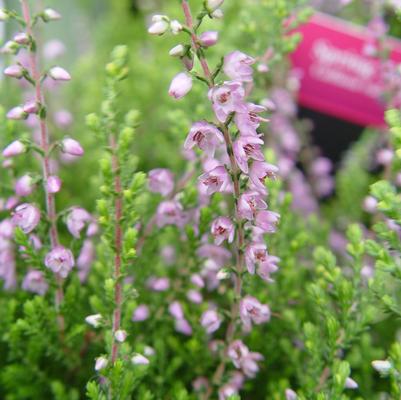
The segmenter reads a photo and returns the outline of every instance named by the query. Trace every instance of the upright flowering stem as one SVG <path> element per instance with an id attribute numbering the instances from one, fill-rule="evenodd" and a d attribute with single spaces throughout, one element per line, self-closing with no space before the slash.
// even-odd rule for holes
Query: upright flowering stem
<path id="1" fill-rule="evenodd" d="M 234 285 L 235 300 L 231 308 L 230 319 L 225 338 L 226 346 L 234 339 L 236 323 L 239 317 L 239 302 L 241 298 L 242 290 L 242 281 L 241 277 L 244 269 L 244 238 L 243 221 L 239 214 L 238 205 L 238 201 L 241 194 L 239 177 L 240 178 L 241 172 L 234 156 L 232 139 L 227 126 L 229 122 L 223 123 L 219 122 L 218 127 L 223 134 L 225 144 L 229 158 L 234 191 L 235 209 L 235 220 L 237 229 L 236 246 L 236 271 Z M 213 88 L 215 84 L 214 79 L 212 75 L 207 61 L 199 44 L 199 39 L 195 31 L 193 24 L 193 20 L 188 0 L 182 0 L 182 6 L 187 26 L 191 32 L 191 41 L 193 49 L 199 60 L 205 77 L 208 83 L 209 88 Z M 225 371 L 226 362 L 222 359 L 213 377 L 213 381 L 217 386 L 220 384 Z M 211 386 L 206 396 L 207 399 L 212 393 Z"/>
<path id="2" fill-rule="evenodd" d="M 51 176 L 49 160 L 49 138 L 46 121 L 46 113 L 40 113 L 40 146 L 43 152 L 42 161 L 42 168 L 46 205 L 47 217 L 50 224 L 49 234 L 51 246 L 54 250 L 59 244 L 59 240 L 57 226 L 57 217 L 56 212 L 55 197 L 53 193 L 49 192 L 47 184 L 49 176 Z M 37 56 L 35 50 L 30 46 L 29 50 L 30 74 L 35 86 L 35 101 L 43 109 L 45 109 L 45 103 L 41 83 L 41 75 L 38 66 Z M 56 274 L 57 286 L 56 295 L 55 299 L 56 309 L 58 313 L 58 321 L 61 334 L 63 336 L 65 322 L 60 310 L 61 305 L 64 296 L 63 291 L 63 278 L 58 274 Z M 27 0 L 21 0 L 23 15 L 26 26 L 26 31 L 29 36 L 33 38 L 33 34 L 31 18 L 28 2 Z"/>
<path id="3" fill-rule="evenodd" d="M 119 162 L 117 154 L 117 148 L 116 139 L 113 133 L 110 136 L 110 145 L 112 153 L 112 167 L 114 179 L 115 201 L 115 222 L 114 243 L 115 247 L 114 266 L 115 292 L 114 296 L 115 302 L 115 307 L 113 315 L 112 340 L 111 360 L 113 364 L 116 360 L 118 355 L 118 342 L 115 336 L 116 332 L 120 329 L 121 321 L 122 295 L 122 286 L 120 276 L 121 272 L 122 248 L 122 227 L 121 223 L 123 207 L 123 197 Z"/>

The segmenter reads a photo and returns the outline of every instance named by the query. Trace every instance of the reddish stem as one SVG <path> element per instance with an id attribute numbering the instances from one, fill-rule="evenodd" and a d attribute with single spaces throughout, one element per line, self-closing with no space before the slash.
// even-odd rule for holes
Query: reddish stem
<path id="1" fill-rule="evenodd" d="M 120 329 L 121 321 L 122 297 L 121 270 L 122 236 L 122 225 L 121 225 L 123 205 L 123 197 L 119 162 L 117 154 L 117 146 L 115 137 L 112 133 L 110 136 L 110 146 L 112 150 L 112 166 L 114 177 L 115 203 L 115 230 L 114 243 L 115 249 L 114 266 L 115 292 L 115 307 L 113 315 L 112 340 L 111 362 L 113 363 L 117 360 L 119 344 L 115 338 L 115 333 Z"/>
<path id="2" fill-rule="evenodd" d="M 45 197 L 47 216 L 50 226 L 49 232 L 51 247 L 53 248 L 59 245 L 59 241 L 57 227 L 57 218 L 55 200 L 54 194 L 50 193 L 47 189 L 47 181 L 51 174 L 49 154 L 49 136 L 45 117 L 40 117 L 40 146 L 43 151 L 42 164 L 42 169 Z M 36 54 L 31 48 L 29 54 L 30 70 L 31 76 L 34 82 L 35 88 L 35 100 L 41 107 L 45 107 L 45 103 L 41 85 L 41 75 L 38 67 L 38 63 Z M 64 334 L 65 323 L 64 318 L 60 311 L 61 304 L 64 298 L 63 287 L 63 279 L 56 273 L 57 288 L 55 298 L 55 303 L 58 316 L 58 320 L 61 336 Z M 26 31 L 29 36 L 33 37 L 30 12 L 27 0 L 21 0 L 24 20 L 26 24 Z"/>

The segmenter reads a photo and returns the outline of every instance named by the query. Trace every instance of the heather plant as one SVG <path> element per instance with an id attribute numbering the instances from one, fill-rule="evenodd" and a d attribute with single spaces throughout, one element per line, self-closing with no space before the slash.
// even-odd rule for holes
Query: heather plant
<path id="1" fill-rule="evenodd" d="M 116 1 L 102 7 L 112 12 L 88 17 L 91 22 L 100 15 L 105 19 L 94 35 L 94 47 L 79 59 L 69 73 L 55 63 L 63 45 L 44 45 L 45 22 L 56 23 L 62 16 L 52 9 L 37 10 L 21 0 L 21 11 L 0 10 L 0 18 L 17 31 L 3 47 L 6 62 L 4 87 L 14 90 L 3 102 L 14 106 L 9 112 L 0 109 L 1 178 L 0 183 L 0 397 L 6 399 L 256 399 L 393 399 L 400 397 L 399 290 L 399 133 L 401 122 L 398 110 L 387 113 L 390 132 L 367 131 L 348 151 L 337 174 L 334 200 L 320 203 L 333 190 L 332 165 L 310 141 L 308 121 L 299 121 L 295 101 L 300 77 L 289 70 L 286 58 L 301 38 L 291 30 L 310 15 L 309 2 L 301 0 L 254 1 L 220 0 L 165 2 Z M 356 8 L 355 2 L 331 2 L 346 14 Z M 388 100 L 396 107 L 398 79 Z M 364 10 L 359 17 L 368 20 L 371 10 Z M 91 8 L 89 0 L 79 6 Z"/>

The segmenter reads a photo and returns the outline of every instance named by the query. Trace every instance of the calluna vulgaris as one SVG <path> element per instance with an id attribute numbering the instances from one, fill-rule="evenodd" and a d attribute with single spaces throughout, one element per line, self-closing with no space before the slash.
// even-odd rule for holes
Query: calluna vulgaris
<path id="1" fill-rule="evenodd" d="M 131 1 L 96 2 L 96 13 L 77 18 L 92 2 L 59 3 L 71 14 L 70 43 L 78 30 L 85 54 L 67 71 L 60 62 L 67 48 L 60 40 L 46 36 L 63 28 L 62 14 L 39 1 L 9 1 L 0 13 L 9 40 L 0 48 L 5 61 L 0 112 L 1 177 L 0 191 L 0 398 L 10 400 L 41 399 L 71 400 L 246 399 L 304 400 L 399 399 L 401 395 L 400 295 L 401 237 L 401 155 L 400 70 L 386 49 L 386 32 L 397 34 L 399 1 L 217 0 L 161 2 Z M 368 40 L 361 53 L 376 63 L 382 74 L 387 127 L 366 130 L 337 164 L 332 162 L 312 139 L 312 123 L 298 114 L 297 101 L 302 75 L 286 62 L 302 37 L 293 30 L 319 8 L 367 22 Z M 91 36 L 87 25 L 96 18 L 102 23 Z"/>

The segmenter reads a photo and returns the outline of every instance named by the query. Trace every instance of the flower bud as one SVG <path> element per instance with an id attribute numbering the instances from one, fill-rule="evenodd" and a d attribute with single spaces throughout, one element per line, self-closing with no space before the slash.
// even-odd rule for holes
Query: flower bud
<path id="1" fill-rule="evenodd" d="M 19 49 L 19 47 L 18 43 L 15 42 L 10 40 L 11 41 L 7 41 L 1 49 L 1 52 L 4 54 L 16 54 Z"/>
<path id="2" fill-rule="evenodd" d="M 169 95 L 175 98 L 175 99 L 179 99 L 183 97 L 191 90 L 192 86 L 192 77 L 188 74 L 184 72 L 177 74 L 173 79 L 170 85 L 169 91 Z"/>
<path id="3" fill-rule="evenodd" d="M 182 31 L 183 27 L 181 23 L 177 20 L 172 20 L 170 24 L 170 28 L 173 34 L 176 35 L 180 33 Z"/>
<path id="4" fill-rule="evenodd" d="M 108 361 L 106 357 L 101 356 L 101 357 L 96 358 L 95 366 L 95 370 L 98 371 L 99 371 L 107 367 Z"/>
<path id="5" fill-rule="evenodd" d="M 2 9 L 0 9 L 0 21 L 3 22 L 8 20 L 9 19 L 9 15 L 7 11 L 8 10 Z"/>
<path id="6" fill-rule="evenodd" d="M 24 110 L 22 107 L 18 106 L 13 108 L 12 108 L 6 115 L 8 119 L 17 120 L 21 120 L 26 119 L 28 115 Z"/>
<path id="7" fill-rule="evenodd" d="M 17 79 L 21 79 L 23 76 L 24 68 L 19 65 L 11 65 L 4 70 L 4 74 L 9 77 L 12 77 Z"/>
<path id="8" fill-rule="evenodd" d="M 57 176 L 53 175 L 55 176 L 49 176 L 46 183 L 46 188 L 48 192 L 54 194 L 54 193 L 58 193 L 60 191 L 62 183 L 61 179 Z"/>
<path id="9" fill-rule="evenodd" d="M 390 361 L 386 360 L 375 360 L 371 363 L 373 368 L 380 373 L 386 375 L 384 374 L 388 374 L 392 368 L 392 365 Z"/>
<path id="10" fill-rule="evenodd" d="M 19 140 L 15 140 L 4 149 L 2 153 L 3 157 L 12 157 L 25 153 L 27 149 L 25 145 L 20 141 Z"/>
<path id="11" fill-rule="evenodd" d="M 64 69 L 58 66 L 54 66 L 56 67 L 53 67 L 49 70 L 48 75 L 53 79 L 57 81 L 67 81 L 71 80 L 71 77 L 69 73 Z"/>
<path id="12" fill-rule="evenodd" d="M 345 388 L 348 389 L 357 389 L 358 387 L 358 383 L 356 381 L 349 377 L 347 377 L 345 381 Z"/>
<path id="13" fill-rule="evenodd" d="M 125 341 L 127 336 L 127 334 L 125 330 L 120 330 L 122 329 L 118 330 L 117 330 L 114 335 L 116 340 L 121 343 Z"/>
<path id="14" fill-rule="evenodd" d="M 218 40 L 218 32 L 216 31 L 206 31 L 201 34 L 199 38 L 201 45 L 205 47 L 210 47 L 216 44 Z"/>
<path id="15" fill-rule="evenodd" d="M 218 19 L 222 19 L 224 16 L 223 11 L 221 9 L 217 9 L 211 13 L 212 18 Z"/>
<path id="16" fill-rule="evenodd" d="M 55 10 L 50 8 L 47 8 L 43 11 L 42 16 L 44 21 L 46 22 L 53 21 L 61 19 L 61 14 L 56 11 Z"/>
<path id="17" fill-rule="evenodd" d="M 34 187 L 34 183 L 32 177 L 29 175 L 25 175 L 21 177 L 15 182 L 15 184 L 14 189 L 17 196 L 29 196 L 33 191 Z"/>
<path id="18" fill-rule="evenodd" d="M 21 228 L 24 233 L 29 233 L 34 230 L 39 223 L 40 219 L 40 210 L 32 204 L 27 203 L 23 203 L 16 207 L 13 214 L 12 220 L 15 225 Z"/>
<path id="19" fill-rule="evenodd" d="M 38 103 L 35 101 L 27 101 L 23 106 L 23 111 L 28 114 L 37 114 L 39 110 Z"/>
<path id="20" fill-rule="evenodd" d="M 138 353 L 134 355 L 131 360 L 134 365 L 147 365 L 149 364 L 149 360 L 144 356 Z"/>
<path id="21" fill-rule="evenodd" d="M 167 16 L 163 15 L 154 15 L 152 18 L 152 23 L 148 29 L 148 33 L 154 35 L 162 35 L 168 30 L 169 26 L 169 20 Z"/>
<path id="22" fill-rule="evenodd" d="M 101 314 L 93 314 L 95 315 L 90 315 L 85 318 L 85 322 L 94 327 L 95 328 L 99 327 L 101 324 L 102 318 Z"/>
<path id="23" fill-rule="evenodd" d="M 286 400 L 297 400 L 298 398 L 297 394 L 291 389 L 289 389 L 289 388 L 285 390 L 285 392 Z"/>
<path id="24" fill-rule="evenodd" d="M 30 39 L 27 33 L 23 32 L 19 33 L 18 33 L 15 35 L 13 40 L 17 43 L 21 45 L 25 45 L 29 43 L 30 41 Z"/>
<path id="25" fill-rule="evenodd" d="M 185 53 L 185 47 L 181 44 L 178 45 L 174 47 L 169 51 L 169 55 L 173 57 L 180 57 L 184 55 Z"/>
<path id="26" fill-rule="evenodd" d="M 64 138 L 62 142 L 62 151 L 67 154 L 74 156 L 81 156 L 85 153 L 79 142 L 71 138 Z"/>
<path id="27" fill-rule="evenodd" d="M 224 0 L 206 0 L 206 2 L 205 4 L 207 9 L 211 11 L 213 11 L 220 7 L 224 2 Z"/>

